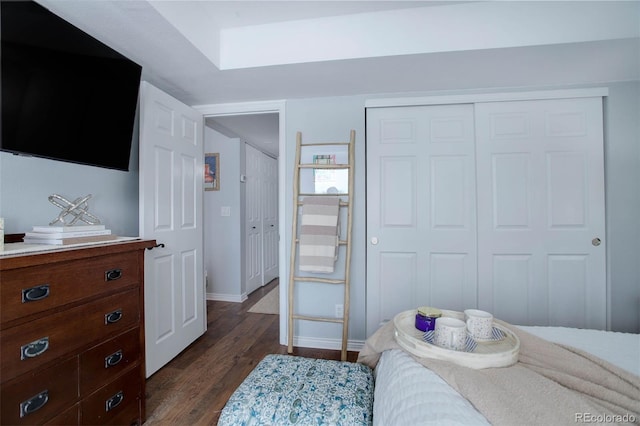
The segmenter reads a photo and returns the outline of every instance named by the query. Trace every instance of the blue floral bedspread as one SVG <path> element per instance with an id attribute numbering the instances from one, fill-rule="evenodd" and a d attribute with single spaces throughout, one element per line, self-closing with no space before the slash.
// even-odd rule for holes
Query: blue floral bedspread
<path id="1" fill-rule="evenodd" d="M 372 369 L 362 364 L 330 360 L 316 359 L 287 355 L 266 355 L 232 395 L 226 404 L 217 425 L 371 425 L 372 416 L 374 381 Z"/>

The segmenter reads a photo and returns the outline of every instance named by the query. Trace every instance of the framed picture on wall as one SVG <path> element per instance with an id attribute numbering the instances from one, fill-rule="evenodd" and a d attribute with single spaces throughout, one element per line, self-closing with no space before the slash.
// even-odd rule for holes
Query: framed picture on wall
<path id="1" fill-rule="evenodd" d="M 205 191 L 216 191 L 220 190 L 220 174 L 219 153 L 206 153 L 204 160 L 204 187 Z"/>

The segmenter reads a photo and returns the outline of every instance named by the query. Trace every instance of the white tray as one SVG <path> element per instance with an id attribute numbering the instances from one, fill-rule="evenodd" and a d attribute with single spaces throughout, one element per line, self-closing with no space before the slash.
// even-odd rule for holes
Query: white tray
<path id="1" fill-rule="evenodd" d="M 494 327 L 502 331 L 505 337 L 501 340 L 478 341 L 471 352 L 454 351 L 431 344 L 424 340 L 424 332 L 415 328 L 415 316 L 418 310 L 409 310 L 399 314 L 394 318 L 395 338 L 398 344 L 407 351 L 416 356 L 450 361 L 456 364 L 475 369 L 505 367 L 515 364 L 518 359 L 520 344 L 518 337 L 509 330 L 499 324 L 494 323 Z M 442 310 L 443 315 L 464 320 L 464 313 L 455 311 Z"/>

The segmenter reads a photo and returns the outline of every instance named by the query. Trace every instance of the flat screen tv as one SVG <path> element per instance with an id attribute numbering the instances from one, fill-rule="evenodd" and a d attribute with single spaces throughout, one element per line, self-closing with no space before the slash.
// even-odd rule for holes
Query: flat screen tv
<path id="1" fill-rule="evenodd" d="M 141 73 L 140 66 L 33 1 L 4 1 L 0 2 L 1 30 L 1 136 L 0 149 L 13 153 L 127 171 L 129 164 Z"/>

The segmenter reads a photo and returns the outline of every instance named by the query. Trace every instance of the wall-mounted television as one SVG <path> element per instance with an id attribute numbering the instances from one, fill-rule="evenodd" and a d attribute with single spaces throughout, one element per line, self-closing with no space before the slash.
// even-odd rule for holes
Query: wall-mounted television
<path id="1" fill-rule="evenodd" d="M 1 133 L 0 150 L 20 154 L 120 170 L 128 171 L 142 67 L 66 21 L 34 1 L 2 1 L 0 3 L 1 31 Z"/>

